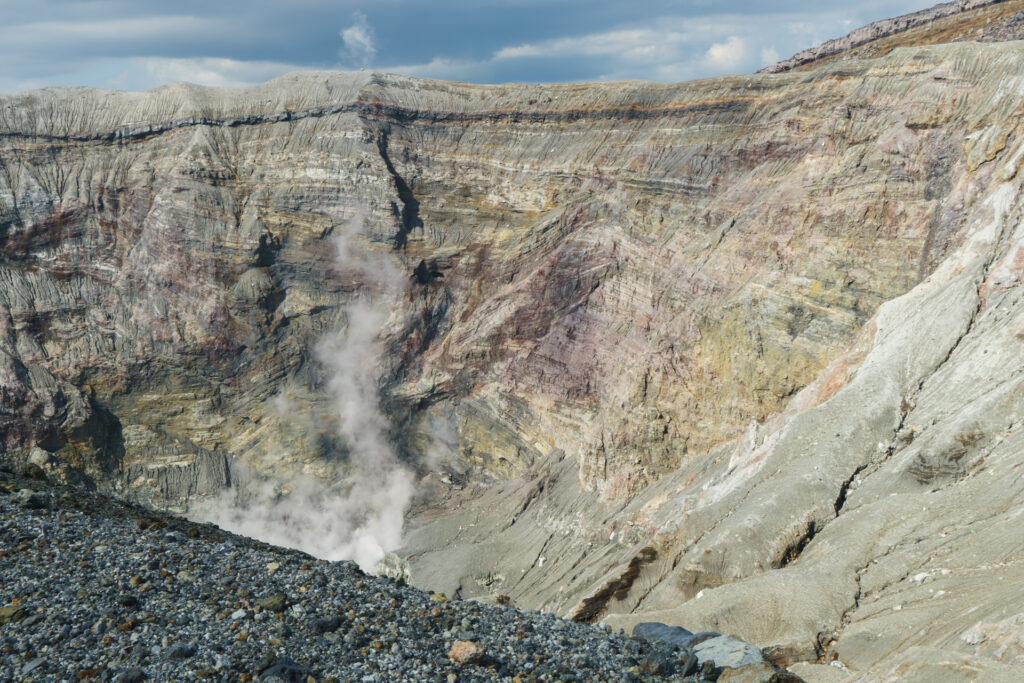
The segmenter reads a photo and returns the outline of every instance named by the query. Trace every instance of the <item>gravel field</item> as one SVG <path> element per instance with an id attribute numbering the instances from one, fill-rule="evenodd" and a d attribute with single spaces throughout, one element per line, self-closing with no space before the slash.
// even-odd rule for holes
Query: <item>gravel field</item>
<path id="1" fill-rule="evenodd" d="M 0 470 L 0 681 L 173 681 L 203 679 L 229 681 L 579 681 L 716 680 L 721 672 L 711 661 L 699 662 L 691 651 L 511 607 L 452 600 L 387 579 L 366 575 L 350 562 L 331 563 L 87 491 L 65 488 Z"/>

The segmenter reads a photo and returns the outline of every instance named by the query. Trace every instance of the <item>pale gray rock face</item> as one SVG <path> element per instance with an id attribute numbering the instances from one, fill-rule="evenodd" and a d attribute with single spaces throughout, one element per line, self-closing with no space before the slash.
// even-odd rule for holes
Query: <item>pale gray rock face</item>
<path id="1" fill-rule="evenodd" d="M 961 670 L 960 657 L 985 671 L 1017 671 L 1021 574 L 1019 406 L 1021 226 L 1021 51 L 1016 43 L 898 49 L 881 60 L 834 63 L 812 72 L 725 78 L 678 85 L 469 86 L 374 74 L 303 74 L 232 92 L 176 85 L 141 94 L 59 89 L 0 98 L 0 438 L 4 457 L 169 507 L 226 485 L 236 460 L 265 475 L 309 474 L 333 483 L 346 477 L 350 444 L 339 433 L 328 373 L 316 345 L 350 326 L 349 304 L 366 294 L 365 274 L 335 258 L 332 237 L 358 225 L 347 245 L 356 260 L 382 257 L 401 272 L 402 285 L 388 300 L 377 379 L 393 442 L 422 479 L 402 548 L 386 565 L 418 585 L 465 597 L 510 596 L 516 604 L 624 627 L 650 620 L 734 635 L 763 648 L 773 662 L 833 661 L 852 672 Z"/>
<path id="2" fill-rule="evenodd" d="M 717 667 L 732 668 L 734 669 L 764 661 L 761 652 L 756 648 L 747 643 L 742 642 L 728 636 L 717 636 L 696 645 L 693 650 L 700 662 L 710 661 Z"/>

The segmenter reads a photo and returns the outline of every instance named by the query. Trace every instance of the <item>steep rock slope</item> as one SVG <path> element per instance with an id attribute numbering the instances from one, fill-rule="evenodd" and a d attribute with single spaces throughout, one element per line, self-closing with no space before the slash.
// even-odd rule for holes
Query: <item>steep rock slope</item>
<path id="1" fill-rule="evenodd" d="M 958 198 L 949 199 L 964 151 L 947 132 L 964 127 L 972 85 L 937 80 L 906 58 L 883 68 L 863 65 L 814 77 L 720 79 L 677 86 L 645 84 L 487 88 L 378 76 L 298 76 L 234 94 L 176 85 L 145 94 L 47 90 L 9 99 L 3 110 L 4 302 L 7 370 L 4 441 L 12 453 L 38 447 L 109 483 L 113 471 L 142 492 L 153 489 L 178 497 L 223 481 L 222 456 L 245 453 L 257 468 L 281 468 L 282 455 L 327 472 L 337 451 L 314 343 L 346 322 L 342 304 L 361 288 L 351 272 L 335 264 L 327 239 L 355 217 L 362 217 L 361 248 L 390 251 L 408 276 L 389 327 L 384 398 L 408 454 L 446 447 L 459 469 L 514 475 L 539 457 L 560 449 L 579 458 L 584 484 L 614 499 L 775 412 L 849 342 L 879 304 L 918 283 L 956 240 L 962 225 Z M 302 425 L 281 421 L 272 397 L 281 396 L 315 418 Z"/>
<path id="2" fill-rule="evenodd" d="M 468 86 L 375 74 L 304 74 L 233 92 L 178 85 L 140 94 L 62 89 L 0 99 L 0 438 L 6 459 L 31 459 L 55 473 L 172 506 L 225 485 L 236 461 L 264 474 L 312 473 L 332 482 L 346 473 L 349 440 L 338 436 L 328 369 L 318 358 L 317 343 L 350 325 L 347 305 L 367 288 L 352 260 L 383 252 L 404 273 L 382 332 L 381 397 L 403 457 L 425 475 L 398 570 L 419 584 L 466 596 L 499 594 L 585 620 L 661 618 L 738 633 L 788 661 L 835 657 L 854 671 L 931 666 L 930 647 L 996 666 L 1016 656 L 1014 488 L 1013 317 L 1022 51 L 1013 43 L 899 49 L 876 61 L 840 61 L 809 72 L 724 78 L 679 85 Z M 339 262 L 332 249 L 339 234 L 354 257 Z M 961 616 L 937 621 L 933 613 L 949 608 Z"/>
<path id="3" fill-rule="evenodd" d="M 40 92 L 7 99 L 2 109 L 4 150 L 0 157 L 3 260 L 4 444 L 15 453 L 33 445 L 36 460 L 51 462 L 50 453 L 104 484 L 124 484 L 169 502 L 222 485 L 227 480 L 226 457 L 259 441 L 267 454 L 284 439 L 291 448 L 276 448 L 275 457 L 318 457 L 331 449 L 316 434 L 261 424 L 266 400 L 309 364 L 311 339 L 338 325 L 336 301 L 351 284 L 336 269 L 322 239 L 362 199 L 358 191 L 330 192 L 350 172 L 368 177 L 365 193 L 387 191 L 388 178 L 382 163 L 359 174 L 360 152 L 372 150 L 361 139 L 356 114 L 317 110 L 332 89 L 345 102 L 360 84 L 354 77 L 296 82 L 291 92 L 269 87 L 235 96 L 175 85 L 145 95 L 77 90 Z M 325 114 L 335 119 L 329 135 L 319 129 Z M 358 177 L 345 185 L 360 187 Z"/>
<path id="4" fill-rule="evenodd" d="M 899 158 L 926 141 L 930 128 L 920 124 L 944 110 L 943 123 L 958 118 L 953 102 L 972 101 L 957 127 L 964 133 L 950 150 L 953 180 L 942 188 L 942 208 L 964 217 L 962 238 L 919 285 L 880 307 L 851 345 L 773 419 L 753 424 L 742 437 L 687 462 L 622 506 L 604 503 L 573 485 L 573 460 L 553 458 L 524 477 L 491 489 L 455 515 L 419 520 L 405 551 L 413 577 L 476 594 L 496 589 L 585 620 L 606 620 L 622 626 L 652 619 L 735 633 L 772 648 L 778 661 L 834 661 L 844 669 L 808 670 L 809 678 L 833 673 L 887 675 L 904 680 L 982 675 L 1010 681 L 1020 677 L 1021 564 L 1020 493 L 1019 394 L 1021 218 L 1020 74 L 1023 63 L 1018 44 L 999 46 L 962 45 L 898 50 L 884 60 L 838 64 L 813 72 L 811 80 L 858 67 L 858 95 L 873 97 L 896 86 L 901 69 L 910 70 L 931 88 L 957 83 L 957 97 L 923 107 L 919 95 L 904 94 L 904 119 L 870 141 Z M 448 542 L 444 557 L 467 570 L 461 577 L 445 571 L 439 550 Z M 941 137 L 948 145 L 952 126 Z"/>

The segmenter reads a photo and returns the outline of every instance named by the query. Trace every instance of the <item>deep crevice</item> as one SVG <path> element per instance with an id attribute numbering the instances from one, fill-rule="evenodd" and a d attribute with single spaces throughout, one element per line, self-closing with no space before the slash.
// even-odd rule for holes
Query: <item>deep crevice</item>
<path id="1" fill-rule="evenodd" d="M 631 559 L 624 571 L 615 578 L 607 582 L 597 591 L 588 597 L 584 598 L 581 604 L 569 617 L 572 621 L 584 623 L 595 623 L 604 612 L 609 602 L 614 598 L 620 599 L 625 598 L 643 567 L 656 559 L 658 555 L 657 550 L 651 546 L 647 546 Z"/>
<path id="2" fill-rule="evenodd" d="M 998 237 L 993 244 L 992 248 L 982 266 L 980 274 L 975 287 L 977 301 L 966 327 L 953 343 L 944 357 L 918 384 L 918 392 L 922 391 L 927 380 L 936 375 L 948 362 L 960 346 L 964 339 L 970 335 L 974 329 L 978 318 L 985 306 L 985 301 L 983 290 L 992 267 L 1005 252 L 1008 237 L 1007 233 L 1010 225 L 1017 225 L 1020 221 L 1021 213 L 1019 209 L 1012 220 L 1007 214 L 1003 218 Z"/>
<path id="3" fill-rule="evenodd" d="M 537 485 L 532 488 L 519 508 L 517 512 L 512 515 L 509 521 L 502 530 L 502 532 L 512 527 L 523 513 L 524 514 L 533 502 L 535 500 L 542 495 L 549 481 L 546 477 Z"/>
<path id="4" fill-rule="evenodd" d="M 867 467 L 867 464 L 862 464 L 856 468 L 852 474 L 842 484 L 838 495 L 834 503 L 835 516 L 838 516 L 845 505 L 850 487 L 855 478 Z M 898 435 L 899 428 L 896 430 Z"/>
<path id="5" fill-rule="evenodd" d="M 407 244 L 409 234 L 415 229 L 423 227 L 423 223 L 419 215 L 419 203 L 405 179 L 398 173 L 389 155 L 388 149 L 389 143 L 389 134 L 386 129 L 382 129 L 377 132 L 376 141 L 378 150 L 388 172 L 392 178 L 402 205 L 400 212 L 398 211 L 399 229 L 394 238 L 394 249 L 403 249 Z"/>
<path id="6" fill-rule="evenodd" d="M 785 549 L 777 565 L 777 568 L 784 568 L 797 561 L 806 547 L 815 536 L 818 530 L 816 522 L 812 520 L 808 522 L 805 532 Z"/>

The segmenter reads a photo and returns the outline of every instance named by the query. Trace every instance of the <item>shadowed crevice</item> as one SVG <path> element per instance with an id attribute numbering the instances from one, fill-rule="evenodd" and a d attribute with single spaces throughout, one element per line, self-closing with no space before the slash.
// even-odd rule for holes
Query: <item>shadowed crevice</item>
<path id="1" fill-rule="evenodd" d="M 403 249 L 407 244 L 409 235 L 414 229 L 423 227 L 423 223 L 419 216 L 419 203 L 405 179 L 398 173 L 389 155 L 388 149 L 389 135 L 386 130 L 381 130 L 376 137 L 377 148 L 388 172 L 393 180 L 402 206 L 397 216 L 399 220 L 399 230 L 394 237 L 394 249 Z"/>

